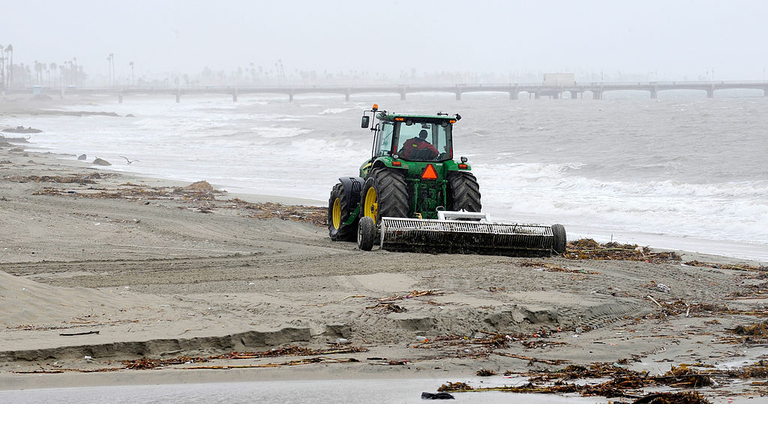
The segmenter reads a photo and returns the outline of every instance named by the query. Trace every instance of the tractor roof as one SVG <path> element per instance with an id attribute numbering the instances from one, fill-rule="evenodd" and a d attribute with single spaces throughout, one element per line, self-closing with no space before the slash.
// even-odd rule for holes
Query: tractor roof
<path id="1" fill-rule="evenodd" d="M 417 121 L 449 121 L 453 120 L 453 122 L 457 121 L 456 115 L 450 115 L 442 113 L 434 115 L 403 113 L 398 113 L 382 111 L 378 115 L 379 120 L 394 121 L 404 121 L 407 119 L 411 119 Z"/>

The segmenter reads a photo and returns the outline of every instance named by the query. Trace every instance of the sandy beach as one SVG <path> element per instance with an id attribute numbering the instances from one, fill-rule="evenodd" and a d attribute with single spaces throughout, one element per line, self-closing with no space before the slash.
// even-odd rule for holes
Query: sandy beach
<path id="1" fill-rule="evenodd" d="M 572 244 L 565 256 L 546 258 L 400 253 L 359 251 L 354 243 L 331 242 L 325 224 L 327 209 L 273 197 L 232 195 L 206 182 L 177 184 L 107 171 L 77 160 L 77 155 L 55 155 L 26 151 L 23 142 L 0 145 L 0 390 L 60 387 L 205 382 L 378 378 L 434 378 L 487 375 L 516 377 L 530 383 L 514 392 L 581 395 L 599 402 L 671 401 L 762 402 L 768 388 L 767 314 L 768 272 L 759 263 L 714 256 L 611 245 Z M 13 112 L 36 110 L 34 104 L 1 102 L 0 128 L 15 127 Z M 479 388 L 454 382 L 441 390 L 455 393 Z"/>

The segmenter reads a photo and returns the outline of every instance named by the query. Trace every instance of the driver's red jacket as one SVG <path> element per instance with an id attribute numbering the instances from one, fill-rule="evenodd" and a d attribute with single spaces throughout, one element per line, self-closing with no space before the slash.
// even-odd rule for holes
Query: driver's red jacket
<path id="1" fill-rule="evenodd" d="M 407 160 L 414 159 L 415 155 L 419 155 L 418 159 L 433 159 L 437 157 L 439 153 L 435 147 L 425 140 L 416 137 L 410 139 L 405 142 L 403 148 L 398 153 L 398 155 Z"/>

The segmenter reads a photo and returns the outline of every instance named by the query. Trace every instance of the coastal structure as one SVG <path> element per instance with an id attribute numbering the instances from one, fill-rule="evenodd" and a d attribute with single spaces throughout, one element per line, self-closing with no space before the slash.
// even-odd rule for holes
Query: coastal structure
<path id="1" fill-rule="evenodd" d="M 59 96 L 63 98 L 69 95 L 105 95 L 114 94 L 122 104 L 124 96 L 153 95 L 173 95 L 179 103 L 183 95 L 221 94 L 231 96 L 235 103 L 239 95 L 254 94 L 280 94 L 288 96 L 288 100 L 292 102 L 295 96 L 305 94 L 342 94 L 348 102 L 353 94 L 399 94 L 402 101 L 408 94 L 419 93 L 454 93 L 457 100 L 461 100 L 463 94 L 483 92 L 507 93 L 510 100 L 518 100 L 523 94 L 532 99 L 546 97 L 554 99 L 569 98 L 573 99 L 584 98 L 587 93 L 594 100 L 601 100 L 606 92 L 633 91 L 648 92 L 651 98 L 657 99 L 659 92 L 675 90 L 691 90 L 705 92 L 708 98 L 713 98 L 717 90 L 761 90 L 764 96 L 768 96 L 768 81 L 702 81 L 592 82 L 584 83 L 558 79 L 545 81 L 541 83 L 474 84 L 440 85 L 357 85 L 353 86 L 331 85 L 292 85 L 234 86 L 164 87 L 130 87 L 114 88 L 69 86 L 65 88 L 37 87 L 33 89 L 20 89 L 6 93 L 29 93 Z M 571 74 L 551 74 L 559 76 Z"/>

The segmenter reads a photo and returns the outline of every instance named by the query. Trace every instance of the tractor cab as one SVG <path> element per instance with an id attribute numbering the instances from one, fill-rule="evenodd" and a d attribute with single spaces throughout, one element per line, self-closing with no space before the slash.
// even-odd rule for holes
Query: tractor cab
<path id="1" fill-rule="evenodd" d="M 373 109 L 367 112 L 372 112 L 379 121 L 370 128 L 374 132 L 372 157 L 370 163 L 379 158 L 390 158 L 397 160 L 416 162 L 445 162 L 453 159 L 452 126 L 460 118 L 458 114 L 454 116 L 442 113 L 433 116 L 393 113 L 378 110 L 375 104 Z M 369 128 L 370 116 L 364 115 L 361 126 L 365 128 Z"/>

